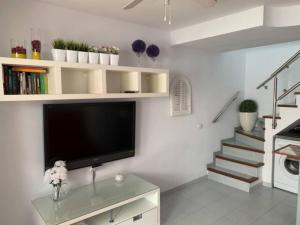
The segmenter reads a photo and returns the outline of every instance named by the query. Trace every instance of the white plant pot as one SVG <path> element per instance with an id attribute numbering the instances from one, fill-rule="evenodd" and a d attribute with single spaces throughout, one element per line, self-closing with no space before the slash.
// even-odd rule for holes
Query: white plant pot
<path id="1" fill-rule="evenodd" d="M 88 53 L 89 57 L 88 56 L 89 60 L 89 64 L 98 64 L 99 62 L 99 53 L 91 52 Z"/>
<path id="2" fill-rule="evenodd" d="M 110 54 L 100 53 L 100 64 L 105 65 L 109 65 L 110 59 Z"/>
<path id="3" fill-rule="evenodd" d="M 53 49 L 51 50 L 53 59 L 55 61 L 65 62 L 66 60 L 66 50 L 58 49 Z"/>
<path id="4" fill-rule="evenodd" d="M 248 113 L 246 112 L 240 112 L 240 122 L 243 129 L 243 130 L 248 132 L 252 131 L 255 126 L 257 118 L 257 112 Z"/>
<path id="5" fill-rule="evenodd" d="M 78 58 L 78 51 L 68 50 L 66 50 L 66 54 L 67 62 L 76 63 Z"/>
<path id="6" fill-rule="evenodd" d="M 81 63 L 88 63 L 88 56 L 89 56 L 88 52 L 86 52 L 78 51 L 78 62 Z"/>
<path id="7" fill-rule="evenodd" d="M 119 63 L 119 55 L 111 54 L 110 55 L 110 65 L 118 65 Z"/>

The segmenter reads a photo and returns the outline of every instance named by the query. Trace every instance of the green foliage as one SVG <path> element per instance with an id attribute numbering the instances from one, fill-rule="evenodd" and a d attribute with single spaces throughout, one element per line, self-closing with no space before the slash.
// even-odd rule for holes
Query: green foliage
<path id="1" fill-rule="evenodd" d="M 99 53 L 108 54 L 110 53 L 109 48 L 109 47 L 102 46 L 102 47 L 98 49 L 98 51 Z"/>
<path id="2" fill-rule="evenodd" d="M 120 54 L 120 49 L 117 47 L 114 46 L 110 48 L 109 51 L 111 54 L 118 55 Z"/>
<path id="3" fill-rule="evenodd" d="M 78 51 L 79 50 L 79 46 L 78 42 L 76 42 L 72 40 L 68 41 L 66 41 L 66 49 L 69 50 Z"/>
<path id="4" fill-rule="evenodd" d="M 84 42 L 80 43 L 79 43 L 78 47 L 78 51 L 87 52 L 91 49 L 90 48 L 89 44 L 88 44 Z"/>
<path id="5" fill-rule="evenodd" d="M 56 39 L 52 41 L 52 45 L 54 49 L 59 49 L 64 50 L 66 48 L 66 44 L 64 40 L 59 38 L 57 39 Z"/>
<path id="6" fill-rule="evenodd" d="M 242 112 L 257 112 L 257 107 L 258 109 L 256 102 L 252 100 L 248 99 L 243 101 L 242 101 L 239 107 L 239 111 Z"/>
<path id="7" fill-rule="evenodd" d="M 99 53 L 98 52 L 98 48 L 94 46 L 92 46 L 89 48 L 89 52 Z"/>

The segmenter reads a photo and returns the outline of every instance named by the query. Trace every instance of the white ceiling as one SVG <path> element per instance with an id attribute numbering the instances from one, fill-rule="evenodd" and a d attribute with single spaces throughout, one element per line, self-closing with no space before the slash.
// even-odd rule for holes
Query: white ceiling
<path id="1" fill-rule="evenodd" d="M 68 8 L 74 9 L 102 16 L 104 16 L 153 27 L 164 29 L 173 30 L 206 21 L 254 7 L 265 3 L 270 4 L 276 4 L 283 5 L 296 3 L 300 1 L 300 0 L 218 0 L 218 4 L 214 7 L 210 8 L 205 8 L 201 2 L 206 0 L 171 0 L 173 13 L 173 24 L 170 25 L 163 23 L 163 0 L 145 0 L 135 8 L 131 10 L 123 10 L 122 7 L 131 0 L 37 0 L 40 1 L 45 2 Z"/>

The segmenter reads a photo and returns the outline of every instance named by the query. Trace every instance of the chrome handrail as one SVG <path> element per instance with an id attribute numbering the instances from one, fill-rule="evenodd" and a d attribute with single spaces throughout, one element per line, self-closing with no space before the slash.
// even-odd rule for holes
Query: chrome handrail
<path id="1" fill-rule="evenodd" d="M 272 128 L 275 129 L 277 125 L 277 120 L 276 116 L 277 112 L 277 103 L 293 91 L 298 87 L 300 86 L 300 82 L 299 82 L 291 87 L 291 88 L 281 95 L 282 96 L 277 97 L 278 91 L 278 77 L 279 73 L 283 71 L 285 69 L 289 68 L 290 65 L 299 59 L 300 55 L 300 50 L 297 52 L 283 64 L 277 70 L 272 73 L 270 77 L 260 84 L 257 88 L 258 89 L 259 89 L 264 86 L 270 81 L 273 79 L 274 84 L 272 85 L 274 86 L 273 93 L 273 103 L 272 122 Z"/>
<path id="2" fill-rule="evenodd" d="M 212 123 L 216 123 L 219 119 L 226 111 L 231 105 L 234 102 L 238 99 L 240 92 L 239 90 L 238 92 L 236 92 L 224 106 L 222 109 L 217 115 L 212 122 Z"/>
<path id="3" fill-rule="evenodd" d="M 281 66 L 275 71 L 272 73 L 270 77 L 260 84 L 257 88 L 258 89 L 259 89 L 264 86 L 275 77 L 281 72 L 285 69 L 289 67 L 289 65 L 290 65 L 297 60 L 298 60 L 298 59 L 300 55 L 300 50 L 297 52 L 290 58 Z"/>

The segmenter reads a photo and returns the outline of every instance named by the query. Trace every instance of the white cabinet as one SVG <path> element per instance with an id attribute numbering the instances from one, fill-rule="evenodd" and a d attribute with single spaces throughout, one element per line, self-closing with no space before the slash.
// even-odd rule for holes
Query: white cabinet
<path id="1" fill-rule="evenodd" d="M 158 217 L 157 208 L 156 208 L 149 211 L 138 215 L 134 217 L 129 219 L 129 220 L 119 223 L 119 225 L 158 225 L 158 221 L 157 219 Z"/>
<path id="2" fill-rule="evenodd" d="M 93 184 L 81 187 L 77 189 L 71 190 L 66 198 L 59 202 L 53 202 L 50 195 L 34 200 L 33 204 L 45 224 L 50 225 L 131 225 L 160 225 L 160 189 L 156 186 L 134 175 L 125 175 L 125 180 L 121 183 L 116 182 L 113 177 Z"/>

